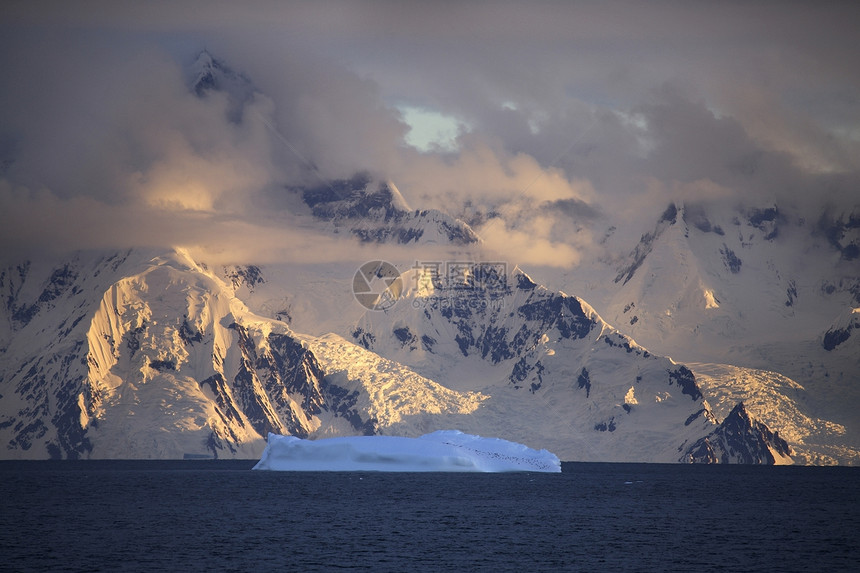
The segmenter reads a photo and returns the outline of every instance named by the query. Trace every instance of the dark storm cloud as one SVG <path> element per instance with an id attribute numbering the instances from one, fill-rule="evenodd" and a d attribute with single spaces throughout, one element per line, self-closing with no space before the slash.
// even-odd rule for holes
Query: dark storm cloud
<path id="1" fill-rule="evenodd" d="M 483 231 L 488 242 L 533 259 L 572 265 L 603 230 L 592 225 L 622 224 L 635 237 L 672 201 L 721 201 L 757 205 L 778 202 L 798 212 L 855 206 L 860 157 L 860 58 L 854 28 L 860 17 L 857 4 L 751 3 L 381 2 L 306 3 L 160 2 L 8 3 L 0 20 L 0 64 L 5 86 L 0 96 L 0 140 L 3 217 L 38 216 L 40 208 L 81 212 L 80 220 L 104 229 L 96 243 L 128 242 L 121 229 L 160 214 L 164 229 L 138 224 L 137 241 L 205 242 L 223 234 L 225 216 L 248 235 L 264 237 L 271 206 L 282 206 L 283 185 L 303 178 L 348 176 L 354 169 L 368 169 L 394 179 L 413 206 L 497 214 Z M 223 97 L 199 99 L 188 93 L 184 67 L 204 47 L 250 77 L 263 94 L 248 106 L 242 122 L 227 122 Z M 406 131 L 395 105 L 427 108 L 455 118 L 465 127 L 456 153 L 420 153 L 404 145 Z M 54 221 L 65 237 L 84 236 L 69 218 Z M 4 245 L 23 236 L 37 242 L 38 232 L 14 236 L 5 224 Z M 97 212 L 127 225 L 88 217 Z"/>
<path id="2" fill-rule="evenodd" d="M 383 95 L 446 111 L 468 123 L 473 131 L 513 155 L 526 154 L 543 166 L 561 168 L 568 178 L 590 181 L 605 212 L 628 213 L 634 225 L 647 211 L 658 217 L 668 201 L 721 200 L 751 204 L 777 202 L 805 210 L 835 203 L 850 208 L 857 203 L 855 182 L 860 165 L 860 56 L 852 29 L 860 14 L 853 3 L 830 4 L 818 10 L 800 3 L 762 3 L 749 4 L 679 3 L 607 3 L 579 5 L 568 3 L 506 3 L 503 7 L 469 3 L 435 11 L 415 7 L 381 12 L 355 28 L 341 29 L 337 46 L 349 46 L 349 64 L 381 83 Z"/>

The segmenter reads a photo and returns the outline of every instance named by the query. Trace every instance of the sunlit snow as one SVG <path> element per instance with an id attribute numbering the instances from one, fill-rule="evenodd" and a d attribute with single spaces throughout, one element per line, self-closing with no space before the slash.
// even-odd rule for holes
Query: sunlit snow
<path id="1" fill-rule="evenodd" d="M 294 437 L 269 434 L 266 448 L 254 469 L 288 471 L 377 471 L 400 472 L 561 472 L 560 458 L 546 450 L 535 450 L 519 443 L 467 434 L 454 430 L 442 430 L 414 438 L 387 436 L 340 437 L 316 440 L 307 440 Z"/>

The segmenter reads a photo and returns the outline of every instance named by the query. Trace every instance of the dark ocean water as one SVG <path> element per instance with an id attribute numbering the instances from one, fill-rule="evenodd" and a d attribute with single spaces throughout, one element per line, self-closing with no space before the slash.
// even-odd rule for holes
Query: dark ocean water
<path id="1" fill-rule="evenodd" d="M 0 571 L 15 571 L 697 571 L 855 571 L 860 554 L 860 468 L 707 466 L 578 463 L 564 464 L 562 474 L 299 473 L 250 471 L 254 461 L 89 462 L 0 462 Z"/>

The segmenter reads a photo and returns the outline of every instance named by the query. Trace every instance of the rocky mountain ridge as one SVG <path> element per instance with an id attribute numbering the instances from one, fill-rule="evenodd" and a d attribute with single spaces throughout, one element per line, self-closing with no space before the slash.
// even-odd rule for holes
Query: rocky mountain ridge
<path id="1" fill-rule="evenodd" d="M 307 436 L 378 434 L 419 435 L 433 429 L 454 427 L 537 445 L 544 440 L 572 459 L 608 459 L 650 461 L 681 460 L 690 445 L 719 428 L 688 369 L 654 356 L 610 328 L 577 298 L 543 292 L 522 273 L 506 296 L 517 298 L 518 310 L 541 328 L 525 333 L 520 347 L 490 347 L 482 341 L 513 338 L 473 331 L 471 340 L 440 341 L 438 349 L 451 344 L 488 359 L 497 371 L 508 371 L 502 387 L 486 384 L 482 390 L 441 383 L 415 369 L 355 345 L 335 335 L 320 337 L 297 334 L 281 321 L 255 315 L 233 295 L 233 287 L 183 250 L 155 255 L 137 250 L 113 255 L 86 253 L 36 273 L 25 263 L 8 267 L 0 275 L 5 303 L 3 363 L 13 365 L 0 373 L 1 436 L 6 457 L 45 458 L 176 458 L 187 454 L 220 457 L 256 457 L 268 432 Z M 647 420 L 660 422 L 659 432 L 624 435 L 631 420 L 660 405 L 672 411 L 687 403 L 671 421 L 654 415 Z M 598 351 L 613 358 L 585 360 L 563 345 L 593 336 Z M 624 399 L 607 379 L 603 362 L 629 373 L 630 389 Z M 594 413 L 576 424 L 588 423 L 588 435 L 565 430 L 575 412 L 568 407 L 575 402 Z M 550 375 L 573 368 L 579 372 L 578 382 L 567 386 Z M 782 451 L 777 436 L 769 443 L 757 440 L 751 450 Z M 655 407 L 644 399 L 654 383 L 664 389 Z M 548 352 L 547 333 L 557 338 L 559 359 Z M 561 402 L 553 393 L 567 394 Z"/>

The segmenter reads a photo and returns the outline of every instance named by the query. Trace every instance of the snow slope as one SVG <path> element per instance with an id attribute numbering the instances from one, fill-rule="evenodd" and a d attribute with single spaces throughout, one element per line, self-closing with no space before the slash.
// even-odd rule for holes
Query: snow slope
<path id="1" fill-rule="evenodd" d="M 689 369 L 664 357 L 656 356 L 605 323 L 583 300 L 536 285 L 523 271 L 515 270 L 510 276 L 479 280 L 482 269 L 475 265 L 462 283 L 446 277 L 417 278 L 405 298 L 384 312 L 368 311 L 353 332 L 353 338 L 366 348 L 404 364 L 456 391 L 478 391 L 491 397 L 469 419 L 471 432 L 475 425 L 500 437 L 526 443 L 539 443 L 566 459 L 614 461 L 686 461 L 698 459 L 692 445 L 720 427 Z M 768 462 L 789 462 L 789 447 L 777 436 L 763 447 L 772 453 Z"/>
<path id="2" fill-rule="evenodd" d="M 806 389 L 798 383 L 779 373 L 718 364 L 688 363 L 717 416 L 727 416 L 736 403 L 742 402 L 751 415 L 765 423 L 771 428 L 778 429 L 781 436 L 791 445 L 793 458 L 797 463 L 819 465 L 856 464 L 860 457 L 856 442 L 849 436 L 846 426 L 810 414 Z"/>
<path id="3" fill-rule="evenodd" d="M 778 400 L 789 407 L 778 424 L 773 416 L 769 421 L 783 436 L 792 434 L 792 410 L 798 410 L 813 419 L 825 419 L 844 430 L 840 438 L 839 454 L 809 453 L 810 458 L 858 464 L 856 452 L 860 447 L 860 338 L 853 336 L 854 308 L 860 305 L 860 265 L 856 256 L 857 217 L 847 213 L 835 217 L 824 214 L 816 221 L 805 220 L 776 205 L 763 205 L 756 208 L 709 205 L 670 205 L 647 234 L 634 246 L 621 258 L 607 254 L 583 264 L 572 273 L 552 276 L 551 282 L 573 290 L 589 300 L 607 320 L 651 350 L 687 362 L 730 364 L 784 394 Z M 730 369 L 713 370 L 711 388 L 738 388 Z M 753 390 L 736 396 L 749 406 L 756 399 Z M 786 376 L 803 390 L 789 391 L 783 380 Z M 806 446 L 799 442 L 793 445 L 803 450 Z"/>
<path id="4" fill-rule="evenodd" d="M 3 370 L 0 374 L 0 433 L 5 457 L 177 458 L 187 454 L 235 457 L 258 457 L 269 431 L 300 436 L 380 433 L 388 424 L 419 417 L 423 412 L 464 414 L 481 402 L 480 395 L 454 393 L 337 337 L 300 339 L 282 322 L 254 315 L 233 295 L 232 288 L 180 249 L 159 256 L 133 251 L 122 255 L 83 254 L 54 266 L 23 263 L 9 267 L 0 274 L 5 296 Z M 321 348 L 325 357 L 319 362 L 312 348 Z"/>

